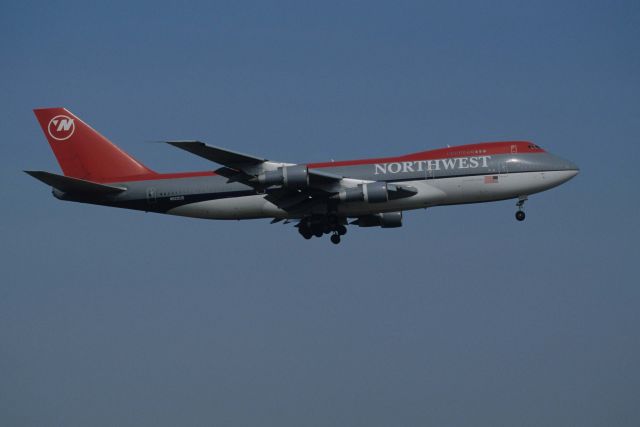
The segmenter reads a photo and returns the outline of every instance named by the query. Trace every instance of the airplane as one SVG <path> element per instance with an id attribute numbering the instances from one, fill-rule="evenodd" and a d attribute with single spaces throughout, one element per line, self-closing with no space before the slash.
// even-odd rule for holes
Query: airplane
<path id="1" fill-rule="evenodd" d="M 330 234 L 330 241 L 338 245 L 348 226 L 393 228 L 402 226 L 403 211 L 441 206 L 517 199 L 516 220 L 525 220 L 524 204 L 530 195 L 550 189 L 566 182 L 579 173 L 579 168 L 572 162 L 548 153 L 538 145 L 525 141 L 490 142 L 447 147 L 394 157 L 301 164 L 278 162 L 213 146 L 194 140 L 175 140 L 163 142 L 218 164 L 215 170 L 174 173 L 158 173 L 140 163 L 65 108 L 43 108 L 33 110 L 62 170 L 63 175 L 42 171 L 24 171 L 52 188 L 53 196 L 61 200 L 197 218 L 233 220 L 271 218 L 273 222 L 296 223 L 299 234 L 306 239 Z"/>

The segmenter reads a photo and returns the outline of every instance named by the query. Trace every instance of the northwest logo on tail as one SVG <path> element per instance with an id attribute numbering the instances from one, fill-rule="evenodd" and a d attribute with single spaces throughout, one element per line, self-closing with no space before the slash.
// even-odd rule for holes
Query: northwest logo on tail
<path id="1" fill-rule="evenodd" d="M 51 119 L 48 125 L 48 132 L 51 137 L 56 140 L 61 141 L 65 140 L 71 137 L 75 130 L 75 124 L 73 119 L 65 115 L 58 115 Z"/>

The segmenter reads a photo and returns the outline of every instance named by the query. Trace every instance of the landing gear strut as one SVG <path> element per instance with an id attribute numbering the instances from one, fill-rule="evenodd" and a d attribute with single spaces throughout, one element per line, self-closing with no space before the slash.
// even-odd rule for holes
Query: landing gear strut
<path id="1" fill-rule="evenodd" d="M 340 243 L 341 239 L 340 235 L 336 232 L 336 233 L 331 235 L 330 239 L 332 243 L 337 245 L 338 244 Z"/>
<path id="2" fill-rule="evenodd" d="M 520 196 L 516 205 L 518 207 L 518 211 L 516 212 L 515 216 L 518 221 L 522 221 L 524 220 L 526 216 L 524 210 L 523 212 L 524 202 L 528 200 L 527 196 Z"/>

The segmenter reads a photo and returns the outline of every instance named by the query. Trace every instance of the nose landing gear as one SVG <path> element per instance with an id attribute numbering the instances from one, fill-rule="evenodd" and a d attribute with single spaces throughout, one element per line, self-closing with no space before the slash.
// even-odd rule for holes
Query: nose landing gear
<path id="1" fill-rule="evenodd" d="M 516 212 L 515 216 L 518 221 L 522 221 L 524 220 L 526 216 L 524 210 L 523 212 L 524 203 L 528 200 L 528 196 L 520 196 L 516 205 L 518 207 L 518 211 Z"/>

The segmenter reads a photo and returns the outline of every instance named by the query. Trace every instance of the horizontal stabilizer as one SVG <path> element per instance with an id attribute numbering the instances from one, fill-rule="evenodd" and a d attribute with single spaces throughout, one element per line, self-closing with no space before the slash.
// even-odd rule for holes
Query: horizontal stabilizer
<path id="1" fill-rule="evenodd" d="M 242 166 L 257 165 L 265 162 L 266 159 L 256 157 L 208 145 L 199 141 L 167 141 L 168 144 L 184 150 L 201 157 L 228 167 L 235 168 L 241 168 Z"/>
<path id="2" fill-rule="evenodd" d="M 95 183 L 90 181 L 55 174 L 43 171 L 23 171 L 26 173 L 46 184 L 63 192 L 68 193 L 99 194 L 113 194 L 122 192 L 126 190 L 126 188 L 119 187 Z"/>

